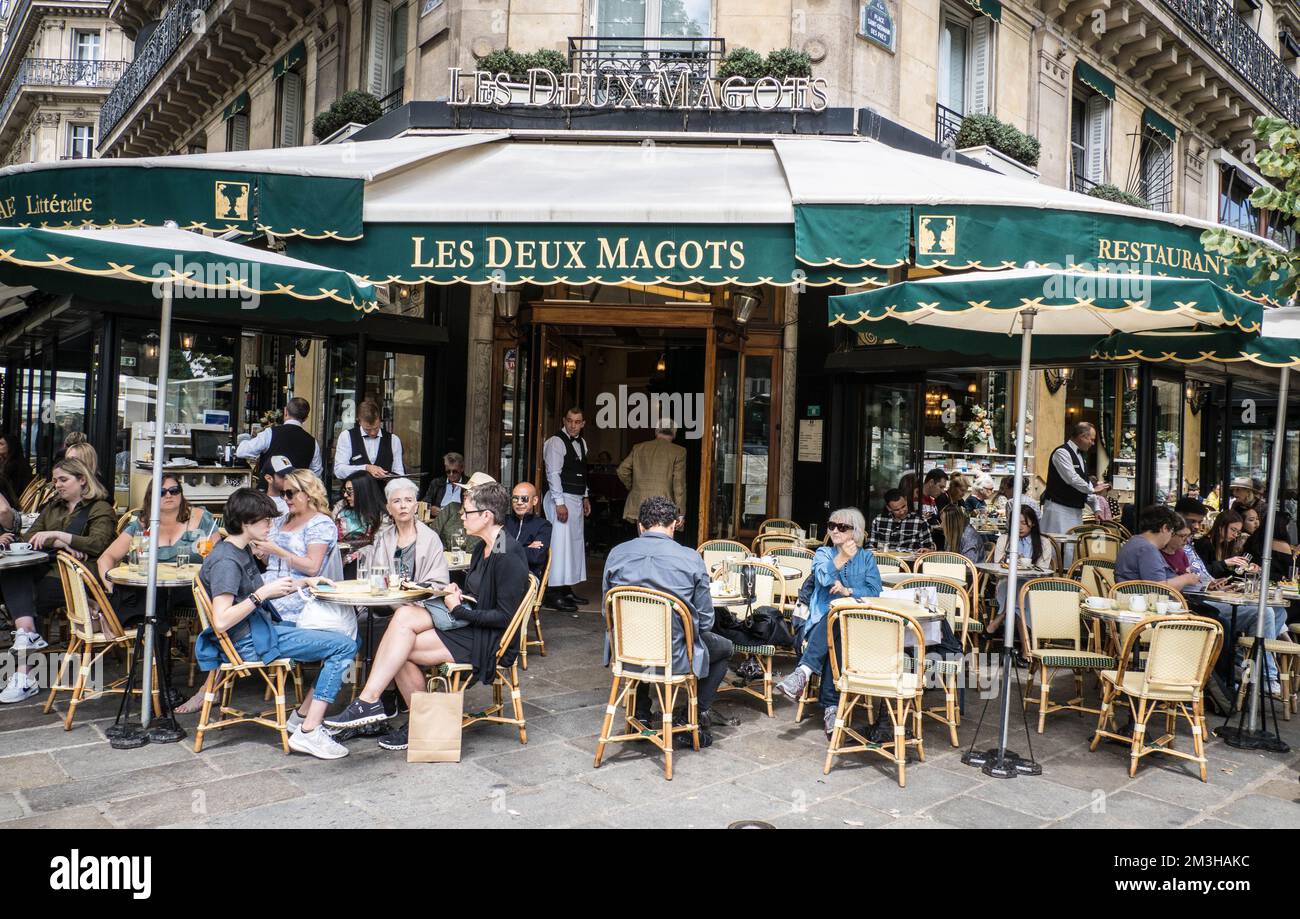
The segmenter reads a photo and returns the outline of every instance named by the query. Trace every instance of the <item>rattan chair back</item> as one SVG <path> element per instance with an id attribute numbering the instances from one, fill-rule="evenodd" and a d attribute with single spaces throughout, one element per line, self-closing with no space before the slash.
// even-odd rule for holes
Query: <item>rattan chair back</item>
<path id="1" fill-rule="evenodd" d="M 775 533 L 782 533 L 795 535 L 802 529 L 795 521 L 784 518 L 769 518 L 760 524 L 758 532 L 760 536 L 770 532 Z"/>
<path id="2" fill-rule="evenodd" d="M 65 602 L 65 610 L 73 633 L 88 643 L 93 643 L 97 632 L 110 637 L 124 634 L 120 622 L 98 579 L 86 565 L 66 552 L 61 552 L 56 556 Z M 92 602 L 99 609 L 98 621 L 91 611 Z"/>
<path id="3" fill-rule="evenodd" d="M 1094 529 L 1089 532 L 1080 535 L 1078 545 L 1078 553 L 1081 558 L 1096 558 L 1115 562 L 1121 543 L 1120 538 L 1103 530 Z"/>
<path id="4" fill-rule="evenodd" d="M 684 674 L 673 674 L 673 623 L 675 618 L 681 624 L 688 661 L 693 663 L 693 624 L 689 612 L 682 601 L 671 594 L 649 588 L 616 585 L 607 592 L 605 600 L 606 622 L 611 644 L 611 659 L 620 668 L 629 667 L 642 671 L 659 670 L 663 675 L 655 676 L 647 672 L 638 678 L 648 681 L 670 682 L 690 675 L 690 670 Z"/>
<path id="5" fill-rule="evenodd" d="M 802 547 L 802 541 L 795 535 L 782 532 L 771 532 L 758 535 L 752 542 L 753 555 L 765 556 L 777 547 Z"/>
<path id="6" fill-rule="evenodd" d="M 750 556 L 749 548 L 742 543 L 731 540 L 720 539 L 707 541 L 699 546 L 697 550 L 703 559 L 706 569 L 712 571 L 714 567 L 720 563 L 729 559 L 741 559 Z"/>
<path id="7" fill-rule="evenodd" d="M 931 551 L 918 556 L 913 565 L 913 571 L 919 574 L 956 581 L 969 588 L 975 586 L 978 580 L 978 569 L 964 556 L 956 552 L 940 551 Z"/>
<path id="8" fill-rule="evenodd" d="M 1051 644 L 1058 646 L 1063 642 L 1076 651 L 1082 649 L 1082 620 L 1080 605 L 1088 594 L 1081 584 L 1073 580 L 1057 577 L 1046 577 L 1030 580 L 1020 589 L 1020 605 L 1027 613 L 1030 650 L 1043 650 Z"/>

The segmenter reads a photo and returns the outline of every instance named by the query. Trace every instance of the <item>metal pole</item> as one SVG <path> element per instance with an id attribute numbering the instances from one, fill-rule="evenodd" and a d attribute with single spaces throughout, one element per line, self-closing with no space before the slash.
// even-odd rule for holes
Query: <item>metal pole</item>
<path id="1" fill-rule="evenodd" d="M 1249 701 L 1248 731 L 1255 732 L 1261 728 L 1260 707 L 1262 696 L 1260 689 L 1265 678 L 1263 667 L 1266 657 L 1263 651 L 1265 637 L 1265 621 L 1268 610 L 1269 581 L 1272 557 L 1272 546 L 1280 481 L 1282 477 L 1282 460 L 1286 429 L 1287 399 L 1289 384 L 1289 367 L 1282 366 L 1279 384 L 1275 435 L 1268 472 L 1269 481 L 1260 563 L 1260 584 L 1255 635 L 1255 650 L 1259 666 L 1252 682 Z"/>
<path id="2" fill-rule="evenodd" d="M 142 657 L 141 710 L 141 729 L 148 728 L 152 714 L 152 673 L 157 597 L 157 558 L 160 522 L 161 486 L 164 458 L 170 337 L 173 289 L 171 282 L 162 285 L 159 366 L 157 380 L 156 415 L 150 491 L 150 510 L 145 629 L 144 644 L 140 651 Z"/>
<path id="3" fill-rule="evenodd" d="M 1007 598 L 1009 609 L 1003 611 L 1005 618 L 1002 661 L 1002 699 L 998 754 L 1001 759 L 1006 753 L 1009 726 L 1011 694 L 1011 650 L 1014 646 L 1014 638 L 1018 597 L 1019 532 L 1022 499 L 1027 407 L 1033 328 L 1036 310 L 1028 309 L 1021 312 L 1022 343 L 1018 389 L 1018 410 L 1014 481 L 1011 512 L 1008 524 L 1009 564 Z"/>

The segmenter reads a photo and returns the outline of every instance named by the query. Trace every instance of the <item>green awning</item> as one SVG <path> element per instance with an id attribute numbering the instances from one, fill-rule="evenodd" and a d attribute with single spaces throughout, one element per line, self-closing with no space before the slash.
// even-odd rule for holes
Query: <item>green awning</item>
<path id="1" fill-rule="evenodd" d="M 865 267 L 888 268 L 906 264 L 908 256 L 908 238 L 911 209 L 904 205 L 863 206 L 846 204 L 795 205 L 794 243 L 796 259 L 809 266 Z"/>
<path id="2" fill-rule="evenodd" d="M 1300 339 L 1276 338 L 1225 330 L 1181 331 L 1133 333 L 1115 333 L 1095 345 L 1092 356 L 1099 360 L 1122 361 L 1172 362 L 1191 364 L 1206 362 L 1229 363 L 1249 361 L 1266 367 L 1300 366 Z"/>
<path id="3" fill-rule="evenodd" d="M 1145 108 L 1143 115 L 1143 126 L 1164 136 L 1172 142 L 1177 142 L 1177 130 L 1171 122 L 1161 116 L 1150 108 Z"/>
<path id="4" fill-rule="evenodd" d="M 249 106 L 249 95 L 246 91 L 239 94 L 223 111 L 222 117 L 223 121 L 228 120 L 236 115 L 241 114 L 247 110 Z"/>
<path id="5" fill-rule="evenodd" d="M 464 223 L 366 223 L 362 240 L 344 244 L 298 237 L 286 241 L 289 253 L 298 258 L 342 268 L 375 282 L 484 283 L 559 283 L 770 284 L 785 286 L 842 284 L 848 286 L 885 283 L 885 271 L 874 267 L 813 266 L 795 259 L 795 228 L 789 224 L 760 224 Z"/>
<path id="6" fill-rule="evenodd" d="M 1002 7 L 999 0 L 968 0 L 971 6 L 977 11 L 996 22 L 1000 22 Z"/>
<path id="7" fill-rule="evenodd" d="M 69 229 L 87 226 L 106 227 L 158 226 L 172 219 L 183 229 L 251 233 L 265 230 L 281 236 L 300 235 L 354 238 L 360 235 L 364 181 L 360 179 L 227 169 L 143 166 L 125 160 L 95 160 L 96 166 L 26 170 L 0 175 L 0 225 Z"/>
<path id="8" fill-rule="evenodd" d="M 1115 86 L 1114 82 L 1083 61 L 1078 59 L 1075 66 L 1075 75 L 1080 81 L 1094 89 L 1112 101 L 1116 98 Z"/>
<path id="9" fill-rule="evenodd" d="M 860 332 L 869 333 L 881 344 L 893 343 L 938 352 L 949 352 L 998 361 L 1014 361 L 1020 358 L 1022 344 L 1020 335 L 1013 335 L 972 332 L 961 327 L 960 321 L 954 321 L 952 328 L 936 328 L 932 326 L 912 325 L 900 319 L 888 319 L 859 323 L 856 327 Z M 1098 340 L 1096 335 L 1045 335 L 1034 339 L 1033 356 L 1036 361 L 1069 361 L 1087 359 Z M 832 308 L 832 325 L 842 313 Z"/>
<path id="10" fill-rule="evenodd" d="M 276 61 L 273 67 L 273 79 L 278 79 L 286 72 L 291 70 L 305 59 L 305 43 L 300 41 L 292 47 L 280 58 Z"/>

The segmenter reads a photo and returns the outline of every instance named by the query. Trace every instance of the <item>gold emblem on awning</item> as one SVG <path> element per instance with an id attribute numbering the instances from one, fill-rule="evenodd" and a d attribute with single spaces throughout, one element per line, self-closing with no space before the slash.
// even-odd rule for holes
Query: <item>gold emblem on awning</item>
<path id="1" fill-rule="evenodd" d="M 248 182 L 240 182 L 217 180 L 215 184 L 215 195 L 214 214 L 217 219 L 244 221 L 249 220 L 249 208 L 250 186 Z"/>
<path id="2" fill-rule="evenodd" d="M 957 224 L 955 215 L 919 215 L 918 220 L 918 231 L 917 246 L 919 255 L 933 256 L 940 255 L 955 256 Z"/>

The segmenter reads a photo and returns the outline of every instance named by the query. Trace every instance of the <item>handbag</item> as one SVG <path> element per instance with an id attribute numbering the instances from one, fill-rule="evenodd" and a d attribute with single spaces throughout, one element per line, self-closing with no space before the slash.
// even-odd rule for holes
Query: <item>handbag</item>
<path id="1" fill-rule="evenodd" d="M 424 606 L 430 613 L 434 626 L 441 631 L 448 631 L 461 628 L 469 624 L 467 621 L 454 617 L 441 599 L 431 599 L 424 602 Z"/>
<path id="2" fill-rule="evenodd" d="M 460 692 L 416 692 L 411 696 L 409 713 L 407 759 L 408 763 L 460 762 L 464 693 Z"/>
<path id="3" fill-rule="evenodd" d="M 358 634 L 357 619 L 354 608 L 309 596 L 301 610 L 297 622 L 297 628 L 339 632 L 356 642 Z"/>

